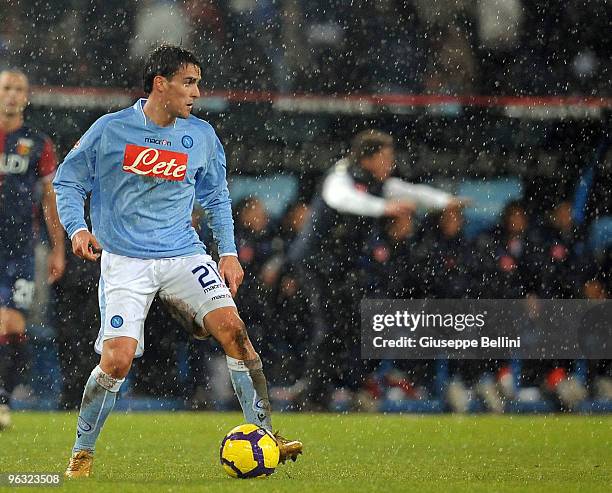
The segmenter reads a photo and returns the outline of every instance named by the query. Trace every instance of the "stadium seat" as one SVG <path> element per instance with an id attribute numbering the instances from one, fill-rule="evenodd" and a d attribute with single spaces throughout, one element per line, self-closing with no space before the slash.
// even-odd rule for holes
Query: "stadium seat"
<path id="1" fill-rule="evenodd" d="M 462 183 L 457 187 L 457 194 L 472 199 L 472 206 L 467 208 L 465 212 L 466 223 L 465 228 L 465 232 L 468 238 L 472 238 L 476 236 L 480 233 L 494 226 L 506 204 L 511 201 L 521 198 L 522 194 L 522 187 L 520 181 L 515 178 L 504 178 L 495 180 L 469 180 Z"/>
<path id="2" fill-rule="evenodd" d="M 286 209 L 297 197 L 299 184 L 298 179 L 294 176 L 286 174 L 276 174 L 263 177 L 249 176 L 235 176 L 229 179 L 229 186 L 231 198 L 234 204 L 245 197 L 252 196 L 256 196 L 263 201 L 269 214 L 274 219 L 279 219 Z"/>

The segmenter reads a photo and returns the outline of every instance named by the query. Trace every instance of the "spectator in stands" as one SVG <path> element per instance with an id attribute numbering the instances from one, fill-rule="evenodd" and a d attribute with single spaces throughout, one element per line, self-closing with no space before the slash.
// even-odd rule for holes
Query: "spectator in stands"
<path id="1" fill-rule="evenodd" d="M 515 87 L 517 68 L 517 48 L 522 36 L 522 28 L 524 13 L 520 0 L 494 0 L 483 2 L 475 2 L 476 14 L 482 78 L 482 88 L 486 94 L 508 93 L 513 94 L 521 87 Z"/>
<path id="2" fill-rule="evenodd" d="M 421 254 L 417 264 L 421 267 L 425 275 L 425 284 L 427 288 L 427 297 L 444 299 L 465 298 L 489 298 L 489 286 L 481 282 L 483 273 L 481 256 L 474 243 L 464 235 L 464 218 L 460 208 L 447 208 L 435 216 L 425 226 L 425 236 L 416 250 Z M 482 400 L 488 410 L 498 413 L 503 411 L 503 403 L 496 386 L 495 375 L 501 362 L 493 360 L 454 360 L 449 362 L 449 368 L 452 378 L 446 390 L 446 398 L 452 410 L 456 412 L 466 412 L 469 407 L 469 387 Z"/>
<path id="3" fill-rule="evenodd" d="M 592 359 L 593 355 L 599 353 L 602 347 L 609 343 L 612 337 L 612 332 L 610 322 L 612 311 L 609 304 L 598 304 L 584 317 L 581 329 L 581 340 L 586 356 L 591 356 L 586 362 L 587 368 L 586 382 L 589 387 L 594 398 L 605 400 L 612 400 L 612 360 L 606 359 Z M 606 287 L 604 277 L 609 274 L 611 270 L 599 270 L 596 275 L 586 281 L 582 288 L 583 297 L 592 300 L 605 300 L 611 298 L 611 293 Z M 612 249 L 609 246 L 607 255 L 609 256 Z M 601 267 L 608 267 L 605 260 Z M 582 380 L 578 380 L 578 384 L 582 384 Z M 585 398 L 582 394 L 578 397 Z"/>
<path id="4" fill-rule="evenodd" d="M 483 295 L 481 284 L 475 284 L 474 280 L 481 268 L 481 261 L 475 250 L 473 243 L 464 236 L 464 218 L 460 208 L 448 208 L 429 220 L 426 226 L 423 240 L 416 250 L 421 254 L 418 263 L 426 274 L 424 281 L 427 288 L 428 296 L 436 298 L 477 298 Z"/>
<path id="5" fill-rule="evenodd" d="M 599 35 L 607 30 L 612 9 L 609 2 L 599 1 L 586 10 L 580 1 L 552 2 L 447 0 L 406 2 L 399 0 L 382 0 L 375 2 L 337 2 L 329 9 L 329 2 L 285 0 L 281 4 L 270 0 L 145 0 L 141 1 L 93 0 L 76 3 L 72 0 L 51 0 L 42 6 L 31 2 L 6 2 L 0 2 L 0 51 L 3 46 L 11 65 L 29 65 L 38 84 L 136 85 L 136 77 L 125 77 L 118 61 L 128 55 L 138 58 L 154 40 L 201 45 L 198 51 L 220 69 L 207 75 L 214 88 L 348 93 L 361 92 L 420 92 L 424 89 L 435 93 L 555 94 L 572 92 L 601 96 L 609 95 L 610 37 Z M 568 35 L 575 41 L 570 47 L 562 42 Z"/>
<path id="6" fill-rule="evenodd" d="M 303 200 L 299 200 L 290 206 L 285 214 L 282 218 L 272 241 L 272 249 L 274 253 L 265 263 L 261 268 L 259 275 L 260 280 L 267 286 L 271 288 L 276 287 L 281 275 L 290 275 L 295 281 L 295 277 L 286 261 L 287 250 L 292 243 L 303 228 L 309 214 L 309 209 L 307 204 Z"/>
<path id="7" fill-rule="evenodd" d="M 433 44 L 433 48 L 424 77 L 424 84 L 426 92 L 437 94 L 445 94 L 456 95 L 473 94 L 477 72 L 477 63 L 467 35 L 463 29 L 456 25 L 452 24 L 443 30 L 444 34 Z"/>
<path id="8" fill-rule="evenodd" d="M 543 242 L 537 256 L 541 261 L 542 268 L 541 281 L 537 291 L 542 298 L 574 298 L 579 296 L 587 265 L 584 243 L 579 237 L 577 229 L 574 224 L 572 216 L 571 205 L 568 201 L 562 201 L 555 206 L 544 229 L 542 237 Z"/>
<path id="9" fill-rule="evenodd" d="M 530 223 L 530 219 L 524 206 L 521 201 L 516 200 L 508 203 L 503 211 L 500 223 L 493 231 L 481 234 L 476 241 L 485 269 L 483 279 L 490 287 L 489 296 L 499 298 L 521 298 L 530 293 L 536 293 L 540 283 L 541 273 L 541 262 L 536 262 L 536 254 L 542 245 L 541 234 Z"/>
<path id="10" fill-rule="evenodd" d="M 258 197 L 250 196 L 240 201 L 236 207 L 236 232 L 238 251 L 238 255 L 241 263 L 251 271 L 251 276 L 256 279 L 259 273 L 257 269 L 261 267 L 273 254 L 282 249 L 282 245 L 275 245 L 273 230 L 270 223 L 270 219 L 264 203 Z"/>
<path id="11" fill-rule="evenodd" d="M 418 240 L 415 230 L 413 214 L 406 214 L 405 216 L 388 218 L 380 224 L 381 231 L 375 229 L 369 242 L 363 264 L 365 279 L 369 297 L 392 299 L 415 298 L 422 297 L 425 291 L 424 269 L 415 260 L 415 252 Z"/>

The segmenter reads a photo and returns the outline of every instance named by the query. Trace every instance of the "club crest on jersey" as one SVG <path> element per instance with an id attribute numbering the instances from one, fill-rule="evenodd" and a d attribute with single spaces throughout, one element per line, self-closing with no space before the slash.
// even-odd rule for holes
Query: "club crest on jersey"
<path id="1" fill-rule="evenodd" d="M 19 138 L 17 142 L 16 149 L 16 153 L 21 156 L 28 156 L 31 152 L 35 142 L 31 139 L 25 138 Z"/>
<path id="2" fill-rule="evenodd" d="M 151 178 L 156 178 L 173 181 L 183 181 L 186 174 L 188 159 L 188 154 L 172 151 L 139 146 L 132 144 L 127 144 L 124 153 L 123 170 L 127 172 Z"/>
<path id="3" fill-rule="evenodd" d="M 194 142 L 193 141 L 192 137 L 188 135 L 184 135 L 182 139 L 182 145 L 186 148 L 190 148 L 192 147 Z"/>

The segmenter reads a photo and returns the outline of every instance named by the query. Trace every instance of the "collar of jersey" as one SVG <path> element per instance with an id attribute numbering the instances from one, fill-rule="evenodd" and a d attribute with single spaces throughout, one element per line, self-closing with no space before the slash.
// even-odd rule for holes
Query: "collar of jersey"
<path id="1" fill-rule="evenodd" d="M 133 106 L 136 112 L 140 114 L 143 120 L 145 126 L 153 127 L 159 129 L 166 129 L 170 127 L 163 127 L 156 124 L 152 121 L 146 117 L 143 107 L 147 100 L 147 98 L 139 98 Z M 176 130 L 177 120 L 176 117 L 172 127 Z"/>

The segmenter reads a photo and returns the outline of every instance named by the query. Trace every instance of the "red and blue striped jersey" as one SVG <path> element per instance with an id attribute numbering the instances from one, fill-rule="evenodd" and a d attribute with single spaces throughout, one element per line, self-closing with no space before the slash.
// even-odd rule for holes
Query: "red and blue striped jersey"
<path id="1" fill-rule="evenodd" d="M 57 162 L 54 146 L 48 136 L 26 126 L 22 127 L 8 134 L 0 129 L 0 251 L 11 256 L 18 255 L 21 250 L 32 245 L 37 223 L 35 217 L 36 205 L 40 202 L 41 192 L 39 184 L 41 179 L 51 180 L 55 173 Z"/>

